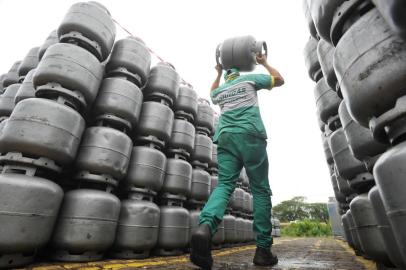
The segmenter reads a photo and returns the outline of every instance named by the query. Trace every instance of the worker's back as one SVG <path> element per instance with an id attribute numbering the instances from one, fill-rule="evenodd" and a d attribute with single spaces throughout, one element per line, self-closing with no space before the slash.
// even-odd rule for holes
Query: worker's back
<path id="1" fill-rule="evenodd" d="M 258 103 L 257 91 L 265 88 L 269 89 L 272 88 L 273 84 L 272 76 L 260 74 L 250 74 L 240 76 L 228 81 L 216 89 L 211 93 L 212 99 L 214 103 L 219 105 L 221 109 L 221 115 L 218 128 L 215 136 L 215 140 L 221 132 L 243 133 L 247 133 L 262 137 L 267 138 L 266 132 L 261 118 Z"/>

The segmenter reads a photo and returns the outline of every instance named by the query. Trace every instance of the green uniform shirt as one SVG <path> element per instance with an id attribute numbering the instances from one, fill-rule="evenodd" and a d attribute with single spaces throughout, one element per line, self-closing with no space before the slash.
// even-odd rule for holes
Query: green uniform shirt
<path id="1" fill-rule="evenodd" d="M 266 131 L 262 121 L 258 104 L 258 100 L 257 91 L 261 89 L 271 89 L 274 85 L 274 80 L 272 76 L 260 74 L 249 74 L 247 75 L 242 75 L 233 80 L 227 82 L 211 92 L 211 97 L 214 104 L 219 104 L 221 111 L 221 115 L 219 120 L 219 124 L 214 136 L 214 141 L 216 142 L 220 134 L 224 132 L 251 134 L 265 139 L 267 138 Z"/>

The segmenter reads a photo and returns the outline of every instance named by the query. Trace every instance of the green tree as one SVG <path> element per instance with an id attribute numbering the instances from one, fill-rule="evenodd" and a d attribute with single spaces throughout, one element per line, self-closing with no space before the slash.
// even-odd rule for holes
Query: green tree
<path id="1" fill-rule="evenodd" d="M 278 218 L 283 222 L 288 222 L 307 219 L 309 220 L 327 223 L 329 219 L 327 207 L 326 203 L 306 203 L 306 197 L 297 196 L 290 200 L 284 201 L 277 205 L 273 207 L 273 212 L 274 216 Z"/>
<path id="2" fill-rule="evenodd" d="M 300 220 L 304 219 L 308 217 L 308 213 L 306 211 L 306 204 L 305 202 L 306 198 L 304 197 L 295 197 L 290 200 L 284 201 L 277 205 L 273 207 L 273 213 L 280 221 L 285 222 Z"/>
<path id="3" fill-rule="evenodd" d="M 329 218 L 327 206 L 325 203 L 311 203 L 307 205 L 307 206 L 309 214 L 309 219 L 312 220 L 319 221 L 327 223 L 329 222 Z"/>

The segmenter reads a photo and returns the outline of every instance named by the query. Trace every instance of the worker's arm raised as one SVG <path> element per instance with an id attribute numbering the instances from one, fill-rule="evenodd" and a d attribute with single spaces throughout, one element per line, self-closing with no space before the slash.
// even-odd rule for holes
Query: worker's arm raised
<path id="1" fill-rule="evenodd" d="M 215 68 L 217 71 L 217 76 L 211 87 L 211 92 L 220 86 L 220 83 L 223 70 L 221 65 L 217 65 Z"/>
<path id="2" fill-rule="evenodd" d="M 272 77 L 274 81 L 273 84 L 274 87 L 278 87 L 283 85 L 284 83 L 284 79 L 280 73 L 274 68 L 269 65 L 268 63 L 265 55 L 259 55 L 258 53 L 257 58 L 257 62 L 265 67 L 269 73 Z"/>

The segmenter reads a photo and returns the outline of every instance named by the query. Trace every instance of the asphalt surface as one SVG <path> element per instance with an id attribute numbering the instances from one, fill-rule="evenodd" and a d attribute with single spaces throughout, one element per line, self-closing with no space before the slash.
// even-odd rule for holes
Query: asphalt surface
<path id="1" fill-rule="evenodd" d="M 215 264 L 213 269 L 224 270 L 236 270 L 245 269 L 252 270 L 273 269 L 277 270 L 288 269 L 315 269 L 368 270 L 377 269 L 373 263 L 355 255 L 345 242 L 337 239 L 329 238 L 281 238 L 276 240 L 272 251 L 277 254 L 279 258 L 279 264 L 271 268 L 265 267 L 257 267 L 252 264 L 252 260 L 255 250 L 255 246 L 251 245 L 223 249 L 213 252 Z M 69 264 L 65 263 L 55 264 L 39 264 L 30 266 L 24 269 L 41 270 L 67 270 L 65 269 L 79 270 L 124 269 L 122 270 L 136 269 L 159 270 L 165 269 L 172 270 L 181 270 L 198 269 L 189 262 L 188 255 L 173 257 L 158 257 L 145 260 L 108 260 L 99 262 L 87 263 L 79 263 Z"/>

